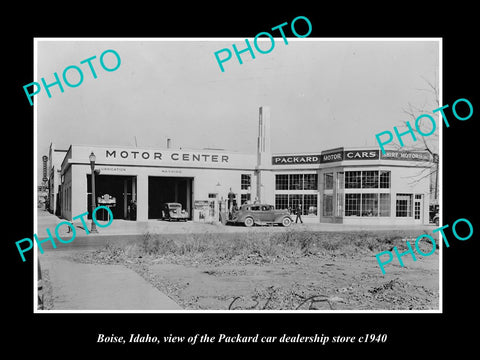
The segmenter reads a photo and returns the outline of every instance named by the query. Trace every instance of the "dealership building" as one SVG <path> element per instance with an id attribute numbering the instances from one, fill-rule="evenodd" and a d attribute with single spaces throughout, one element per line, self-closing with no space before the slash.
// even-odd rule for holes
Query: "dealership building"
<path id="1" fill-rule="evenodd" d="M 270 115 L 268 107 L 261 107 L 259 113 L 257 153 L 249 154 L 211 149 L 176 149 L 169 140 L 165 149 L 154 149 L 119 146 L 72 145 L 65 151 L 51 149 L 50 154 L 65 154 L 61 159 L 57 157 L 49 161 L 51 180 L 58 182 L 50 186 L 51 203 L 58 205 L 57 213 L 68 219 L 91 210 L 92 174 L 89 156 L 95 154 L 95 190 L 96 206 L 103 204 L 110 207 L 115 219 L 142 221 L 162 218 L 162 205 L 167 202 L 178 202 L 188 211 L 191 221 L 208 221 L 218 219 L 218 213 L 225 205 L 228 198 L 233 196 L 238 205 L 255 201 L 274 205 L 278 209 L 293 209 L 301 206 L 304 221 L 311 222 L 357 224 L 428 224 L 431 182 L 430 173 L 435 163 L 428 152 L 388 149 L 384 155 L 377 147 L 340 147 L 333 149 L 321 149 L 314 153 L 272 154 L 270 147 Z"/>

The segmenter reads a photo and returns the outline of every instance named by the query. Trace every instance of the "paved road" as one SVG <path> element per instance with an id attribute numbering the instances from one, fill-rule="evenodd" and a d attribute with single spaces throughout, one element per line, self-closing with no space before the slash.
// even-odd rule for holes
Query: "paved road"
<path id="1" fill-rule="evenodd" d="M 158 220 L 138 221 L 131 221 L 115 219 L 110 226 L 104 228 L 98 227 L 98 236 L 109 235 L 141 235 L 147 232 L 163 234 L 218 233 L 259 232 L 281 232 L 294 230 L 331 231 L 358 231 L 362 230 L 367 231 L 404 230 L 422 230 L 431 231 L 436 227 L 432 225 L 393 225 L 389 224 L 383 225 L 356 225 L 336 224 L 318 223 L 318 221 L 312 222 L 312 219 L 305 220 L 304 224 L 293 224 L 287 228 L 280 226 L 256 226 L 251 228 L 247 228 L 243 226 L 224 225 L 195 222 L 171 222 Z M 46 228 L 48 227 L 54 236 L 55 226 L 63 220 L 43 210 L 38 210 L 38 229 L 37 233 L 40 239 L 47 237 Z M 76 220 L 75 225 L 76 233 L 77 237 L 87 236 L 80 220 Z M 59 234 L 67 240 L 72 235 L 67 233 L 68 227 L 63 224 L 59 229 Z M 91 223 L 89 220 L 87 224 L 90 230 Z M 99 222 L 105 225 L 106 222 Z"/>
<path id="2" fill-rule="evenodd" d="M 102 248 L 108 243 L 114 243 L 118 245 L 122 245 L 140 242 L 146 233 L 168 235 L 172 238 L 182 238 L 189 234 L 224 234 L 226 240 L 239 233 L 285 232 L 295 230 L 324 231 L 376 231 L 411 230 L 431 232 L 434 226 L 417 225 L 411 226 L 397 226 L 387 225 L 383 226 L 375 225 L 354 225 L 313 223 L 293 224 L 288 228 L 277 226 L 261 226 L 249 228 L 238 226 L 190 222 L 172 222 L 153 220 L 142 222 L 119 220 L 114 220 L 112 224 L 105 228 L 98 228 L 98 233 L 87 234 L 80 221 L 75 222 L 76 236 L 74 240 L 66 244 L 54 239 L 58 251 L 76 249 L 89 249 Z M 63 220 L 45 211 L 38 211 L 38 235 L 39 239 L 47 238 L 46 228 L 50 230 L 55 239 L 55 227 Z M 72 233 L 68 233 L 69 228 L 63 224 L 59 229 L 59 235 L 66 241 L 72 238 Z M 53 250 L 52 242 L 48 241 L 42 244 L 42 248 L 46 251 Z M 90 230 L 90 222 L 88 224 Z"/>

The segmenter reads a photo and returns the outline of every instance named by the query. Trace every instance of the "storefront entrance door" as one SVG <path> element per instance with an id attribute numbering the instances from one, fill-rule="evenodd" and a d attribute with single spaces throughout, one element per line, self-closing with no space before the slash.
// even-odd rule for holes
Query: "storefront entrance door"
<path id="1" fill-rule="evenodd" d="M 422 194 L 415 194 L 414 205 L 414 221 L 417 223 L 422 223 L 423 221 L 423 198 Z"/>

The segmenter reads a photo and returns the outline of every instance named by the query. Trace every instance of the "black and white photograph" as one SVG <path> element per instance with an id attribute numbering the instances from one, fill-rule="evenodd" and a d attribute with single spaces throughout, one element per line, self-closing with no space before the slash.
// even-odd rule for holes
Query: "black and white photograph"
<path id="1" fill-rule="evenodd" d="M 439 224 L 441 147 L 437 127 L 441 95 L 441 39 L 365 39 L 271 38 L 265 36 L 251 41 L 240 39 L 37 39 L 36 44 L 37 76 L 42 78 L 35 97 L 37 133 L 37 166 L 38 194 L 37 219 L 43 253 L 37 252 L 42 285 L 38 311 L 365 311 L 441 311 L 439 246 L 431 233 Z M 58 237 L 48 240 L 47 228 Z M 421 114 L 432 114 L 417 121 Z"/>
<path id="2" fill-rule="evenodd" d="M 8 350 L 34 349 L 34 356 L 54 358 L 62 356 L 115 357 L 213 356 L 286 357 L 290 349 L 295 355 L 342 359 L 346 355 L 431 357 L 453 349 L 462 355 L 474 347 L 476 332 L 470 325 L 474 317 L 478 248 L 478 213 L 476 206 L 478 107 L 475 12 L 470 4 L 401 3 L 378 6 L 372 3 L 306 4 L 247 5 L 243 3 L 197 4 L 179 7 L 157 4 L 89 4 L 55 7 L 53 3 L 23 5 L 22 11 L 5 11 L 12 21 L 4 21 L 5 104 L 3 187 L 4 268 L 5 334 L 1 337 Z"/>

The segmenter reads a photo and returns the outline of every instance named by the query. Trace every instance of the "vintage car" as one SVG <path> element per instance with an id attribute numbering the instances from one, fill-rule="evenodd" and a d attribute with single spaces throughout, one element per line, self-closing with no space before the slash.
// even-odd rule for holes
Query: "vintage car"
<path id="1" fill-rule="evenodd" d="M 262 204 L 245 204 L 241 206 L 239 210 L 234 213 L 230 223 L 237 224 L 243 224 L 249 228 L 255 224 L 261 225 L 272 224 L 279 224 L 286 227 L 290 226 L 292 220 L 287 210 L 275 210 L 274 205 Z"/>
<path id="2" fill-rule="evenodd" d="M 439 224 L 439 205 L 430 205 L 429 214 L 430 219 L 430 223 L 433 223 L 438 226 Z"/>
<path id="3" fill-rule="evenodd" d="M 182 205 L 179 203 L 165 203 L 162 209 L 162 219 L 170 221 L 174 220 L 178 221 L 182 220 L 186 222 L 189 217 L 189 216 L 188 212 L 184 209 L 182 209 Z"/>

